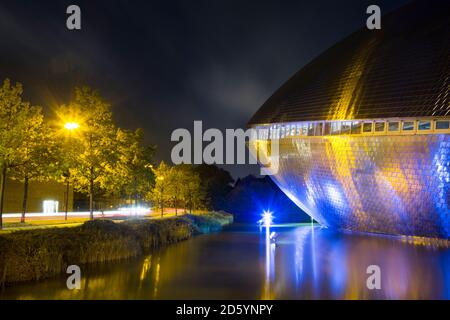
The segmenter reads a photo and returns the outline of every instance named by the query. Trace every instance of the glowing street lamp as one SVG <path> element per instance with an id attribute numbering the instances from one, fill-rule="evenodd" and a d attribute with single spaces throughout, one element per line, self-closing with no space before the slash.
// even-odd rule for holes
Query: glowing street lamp
<path id="1" fill-rule="evenodd" d="M 70 182 L 69 178 L 70 174 L 69 171 L 66 176 L 66 186 L 65 205 L 65 220 L 67 220 L 68 213 L 69 195 L 70 185 L 69 187 Z M 75 122 L 65 122 L 64 126 L 64 130 L 65 129 L 71 132 L 72 132 L 76 130 L 80 127 L 79 123 Z"/>
<path id="2" fill-rule="evenodd" d="M 70 131 L 72 131 L 77 129 L 81 126 L 76 122 L 68 122 L 64 124 L 64 128 Z"/>

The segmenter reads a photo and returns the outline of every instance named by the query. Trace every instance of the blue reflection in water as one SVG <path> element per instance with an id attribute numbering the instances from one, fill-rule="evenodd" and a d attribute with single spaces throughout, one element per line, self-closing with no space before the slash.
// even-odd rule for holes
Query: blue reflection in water
<path id="1" fill-rule="evenodd" d="M 448 299 L 450 292 L 449 260 L 450 252 L 447 248 L 429 247 L 401 242 L 403 238 L 388 236 L 359 234 L 349 233 L 339 233 L 318 227 L 302 227 L 283 234 L 277 247 L 277 260 L 275 264 L 280 271 L 279 264 L 283 267 L 282 272 L 270 275 L 274 283 L 270 284 L 275 291 L 270 293 L 271 298 L 289 298 L 300 293 L 303 298 L 362 299 L 415 299 L 438 298 Z M 382 290 L 369 290 L 366 286 L 366 281 L 369 276 L 366 272 L 369 265 L 377 265 L 381 267 Z M 295 270 L 291 271 L 287 267 L 293 257 Z M 268 267 L 273 268 L 272 263 Z"/>

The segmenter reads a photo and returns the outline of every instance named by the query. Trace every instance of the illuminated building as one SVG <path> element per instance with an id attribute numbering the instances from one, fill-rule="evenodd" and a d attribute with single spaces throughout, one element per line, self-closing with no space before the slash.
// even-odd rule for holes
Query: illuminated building
<path id="1" fill-rule="evenodd" d="M 27 211 L 29 213 L 45 213 L 49 214 L 57 212 L 63 212 L 66 201 L 67 192 L 65 184 L 53 181 L 30 181 L 28 190 Z M 23 205 L 24 185 L 22 182 L 8 179 L 6 183 L 5 196 L 4 213 L 18 213 L 22 212 Z M 72 212 L 73 204 L 73 188 L 69 188 L 68 210 Z"/>
<path id="2" fill-rule="evenodd" d="M 255 149 L 264 150 L 266 157 L 271 157 L 271 142 L 279 142 L 279 170 L 271 177 L 290 199 L 322 225 L 332 228 L 382 233 L 450 238 L 450 17 L 449 1 L 435 2 L 418 1 L 410 4 L 382 18 L 382 30 L 361 29 L 327 50 L 298 72 L 270 97 L 250 120 L 249 126 L 257 129 L 258 138 L 250 142 Z"/>

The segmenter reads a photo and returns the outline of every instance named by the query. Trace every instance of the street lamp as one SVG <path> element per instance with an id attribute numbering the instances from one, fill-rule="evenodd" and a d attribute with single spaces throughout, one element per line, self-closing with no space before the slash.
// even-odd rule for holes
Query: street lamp
<path id="1" fill-rule="evenodd" d="M 64 124 L 64 128 L 70 131 L 72 131 L 78 129 L 80 127 L 79 123 L 75 122 L 68 122 Z"/>
<path id="2" fill-rule="evenodd" d="M 66 180 L 66 190 L 65 209 L 65 220 L 67 220 L 68 210 L 69 199 L 70 183 L 70 172 L 68 171 L 65 176 Z M 79 123 L 75 122 L 67 122 L 64 124 L 64 128 L 69 131 L 72 132 L 76 130 L 80 127 Z"/>

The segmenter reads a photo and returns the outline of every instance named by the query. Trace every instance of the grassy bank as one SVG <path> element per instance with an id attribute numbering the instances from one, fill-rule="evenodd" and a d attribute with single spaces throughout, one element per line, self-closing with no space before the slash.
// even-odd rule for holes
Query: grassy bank
<path id="1" fill-rule="evenodd" d="M 224 213 L 213 212 L 200 215 L 185 215 L 178 217 L 162 219 L 139 219 L 120 222 L 114 222 L 110 220 L 101 220 L 89 221 L 79 226 L 67 228 L 40 229 L 21 231 L 0 235 L 0 285 L 22 281 L 37 280 L 57 275 L 66 271 L 68 265 L 77 264 L 96 263 L 133 257 L 168 244 L 188 239 L 198 233 L 205 233 L 218 230 L 223 226 L 232 222 L 232 215 Z"/>

